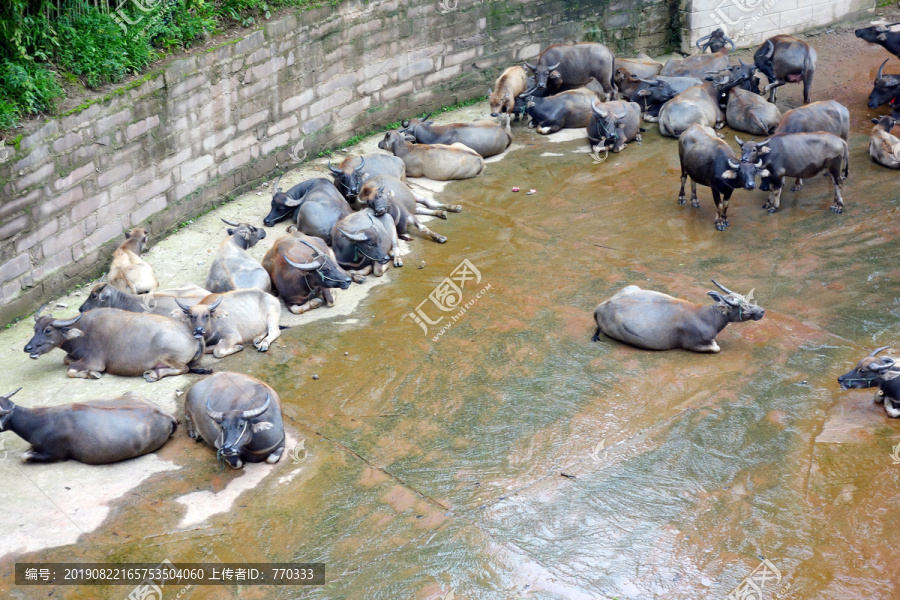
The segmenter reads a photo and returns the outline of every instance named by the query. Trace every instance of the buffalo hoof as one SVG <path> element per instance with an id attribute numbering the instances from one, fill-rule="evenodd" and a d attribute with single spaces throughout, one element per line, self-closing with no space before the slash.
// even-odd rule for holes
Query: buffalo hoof
<path id="1" fill-rule="evenodd" d="M 762 206 L 764 207 L 762 208 L 766 209 L 769 214 L 774 214 L 777 210 L 777 208 L 773 206 L 767 204 Z"/>
<path id="2" fill-rule="evenodd" d="M 798 186 L 796 185 L 791 187 L 791 191 L 794 192 L 798 192 L 801 190 L 803 186 Z"/>
<path id="3" fill-rule="evenodd" d="M 447 212 L 443 210 L 442 210 L 438 212 L 434 215 L 442 219 L 447 220 L 448 216 L 447 217 Z"/>
<path id="4" fill-rule="evenodd" d="M 691 202 L 692 207 L 695 208 L 700 208 L 700 205 L 698 199 L 694 198 L 693 198 Z"/>
<path id="5" fill-rule="evenodd" d="M 873 400 L 875 403 L 879 403 L 879 404 L 884 402 L 884 393 L 882 390 L 878 390 L 875 394 Z"/>
<path id="6" fill-rule="evenodd" d="M 840 214 L 843 212 L 843 208 L 839 206 L 832 206 L 831 209 L 834 213 L 839 214 Z"/>
<path id="7" fill-rule="evenodd" d="M 441 244 L 446 243 L 447 239 L 446 236 L 440 235 L 435 235 L 437 236 L 433 237 L 434 241 Z"/>
<path id="8" fill-rule="evenodd" d="M 406 241 L 413 241 L 413 237 L 407 234 L 398 234 L 398 238 L 403 240 Z"/>
<path id="9" fill-rule="evenodd" d="M 462 206 L 460 205 L 450 205 L 448 210 L 451 212 L 458 213 L 462 211 Z"/>
<path id="10" fill-rule="evenodd" d="M 159 374 L 154 370 L 149 370 L 144 372 L 143 376 L 146 381 L 151 383 L 159 380 Z"/>
<path id="11" fill-rule="evenodd" d="M 634 141 L 638 142 L 642 142 L 642 136 L 639 134 L 637 134 L 634 139 Z"/>
<path id="12" fill-rule="evenodd" d="M 678 204 L 681 205 L 687 204 L 684 196 L 679 196 L 678 200 Z"/>
<path id="13" fill-rule="evenodd" d="M 365 276 L 360 275 L 356 274 L 351 274 L 351 280 L 355 283 L 362 284 L 365 280 Z"/>
<path id="14" fill-rule="evenodd" d="M 254 341 L 253 343 L 255 348 L 259 351 L 262 352 L 266 352 L 269 348 L 269 343 L 264 341 Z"/>
<path id="15" fill-rule="evenodd" d="M 266 462 L 269 464 L 277 463 L 280 459 L 284 451 L 284 445 L 273 452 L 266 458 Z"/>
<path id="16" fill-rule="evenodd" d="M 727 220 L 723 220 L 721 221 L 717 220 L 715 225 L 717 230 L 720 231 L 724 231 L 729 225 L 728 221 Z"/>
<path id="17" fill-rule="evenodd" d="M 402 259 L 398 256 L 393 259 L 393 266 L 396 267 L 402 267 L 403 265 Z"/>

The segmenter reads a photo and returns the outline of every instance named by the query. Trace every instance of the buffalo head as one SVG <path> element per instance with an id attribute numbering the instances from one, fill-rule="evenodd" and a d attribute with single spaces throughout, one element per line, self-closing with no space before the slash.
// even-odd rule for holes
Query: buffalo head
<path id="1" fill-rule="evenodd" d="M 725 34 L 721 28 L 718 28 L 709 34 L 698 39 L 695 46 L 703 53 L 708 49 L 711 53 L 715 53 L 725 48 L 727 44 L 731 44 L 731 50 L 734 50 L 736 47 L 735 43 L 729 38 Z"/>
<path id="2" fill-rule="evenodd" d="M 894 126 L 897 124 L 898 120 L 894 116 L 890 115 L 884 115 L 879 118 L 875 118 L 871 119 L 871 122 L 876 125 L 879 125 L 886 133 L 890 133 Z"/>
<path id="3" fill-rule="evenodd" d="M 400 148 L 404 148 L 408 142 L 416 140 L 409 135 L 396 131 L 390 131 L 385 133 L 385 137 L 378 143 L 378 148 L 385 150 L 390 151 L 396 155 L 396 150 Z"/>
<path id="4" fill-rule="evenodd" d="M 264 226 L 271 227 L 276 223 L 292 215 L 295 208 L 299 205 L 300 201 L 283 192 L 279 186 L 281 175 L 271 188 L 276 190 L 272 197 L 270 211 L 268 215 L 264 218 Z"/>
<path id="5" fill-rule="evenodd" d="M 205 338 L 214 328 L 211 323 L 217 319 L 227 316 L 224 311 L 217 309 L 225 297 L 219 295 L 217 300 L 208 305 L 205 300 L 192 306 L 183 303 L 181 299 L 177 298 L 174 299 L 180 310 L 174 310 L 170 316 L 174 319 L 186 322 L 193 330 L 193 338 L 198 339 Z"/>
<path id="6" fill-rule="evenodd" d="M 877 349 L 858 362 L 857 367 L 838 378 L 838 382 L 843 390 L 852 389 L 863 389 L 878 386 L 886 373 L 894 367 L 895 363 L 894 359 L 887 357 L 876 357 L 877 354 L 890 347 L 886 346 Z"/>
<path id="7" fill-rule="evenodd" d="M 868 108 L 875 109 L 882 105 L 889 103 L 894 104 L 900 94 L 900 75 L 888 75 L 886 78 L 883 74 L 883 67 L 889 59 L 886 59 L 880 66 L 873 85 L 873 89 L 868 98 Z"/>
<path id="8" fill-rule="evenodd" d="M 253 439 L 254 428 L 250 421 L 264 414 L 269 408 L 271 401 L 270 395 L 267 393 L 264 403 L 260 406 L 244 410 L 214 411 L 210 405 L 210 398 L 207 399 L 206 408 L 207 415 L 215 422 L 219 430 L 218 436 L 214 444 L 217 449 L 217 459 L 223 460 L 232 468 L 239 469 L 244 465 L 241 456 L 242 449 Z"/>
<path id="9" fill-rule="evenodd" d="M 21 387 L 3 396 L 0 396 L 0 432 L 4 431 L 16 405 L 9 399 L 19 391 L 22 389 Z"/>
<path id="10" fill-rule="evenodd" d="M 265 230 L 258 228 L 247 223 L 235 223 L 222 219 L 223 222 L 230 226 L 227 230 L 227 234 L 233 237 L 238 246 L 246 250 L 254 245 L 266 237 Z"/>
<path id="11" fill-rule="evenodd" d="M 381 248 L 379 230 L 375 229 L 373 221 L 373 226 L 364 228 L 356 232 L 350 232 L 342 228 L 338 228 L 339 233 L 351 243 L 354 249 L 354 255 L 353 262 L 359 261 L 366 257 L 374 263 L 385 264 L 389 262 L 391 257 Z"/>
<path id="12" fill-rule="evenodd" d="M 742 322 L 750 320 L 757 321 L 763 318 L 765 311 L 763 308 L 751 302 L 753 293 L 752 289 L 747 297 L 732 291 L 713 280 L 711 281 L 726 294 L 724 295 L 714 291 L 709 291 L 708 295 L 716 301 L 719 308 L 728 318 L 729 322 Z"/>
<path id="13" fill-rule="evenodd" d="M 500 91 L 494 92 L 492 88 L 489 88 L 488 95 L 488 99 L 490 107 L 490 115 L 493 117 L 498 117 L 501 113 L 504 114 L 511 111 L 513 109 L 515 101 L 510 92 L 506 89 L 502 95 Z"/>
<path id="14" fill-rule="evenodd" d="M 342 163 L 341 168 L 336 168 L 329 162 L 328 167 L 333 176 L 335 185 L 347 199 L 355 199 L 359 193 L 359 189 L 362 184 L 363 176 L 363 171 L 365 164 L 365 159 L 359 156 L 359 165 L 355 167 L 349 166 L 344 166 L 347 160 Z"/>
<path id="15" fill-rule="evenodd" d="M 111 307 L 114 294 L 117 290 L 104 281 L 95 285 L 92 289 L 88 297 L 79 308 L 79 312 L 85 312 L 92 309 Z"/>
<path id="16" fill-rule="evenodd" d="M 645 108 L 655 105 L 662 104 L 675 97 L 677 93 L 667 82 L 660 80 L 640 79 L 641 82 L 647 84 L 646 88 L 638 90 L 636 93 L 637 98 L 631 99 Z"/>
<path id="17" fill-rule="evenodd" d="M 557 70 L 561 63 L 558 62 L 554 65 L 547 65 L 539 62 L 537 66 L 532 65 L 526 61 L 523 65 L 534 74 L 535 80 L 535 87 L 538 89 L 544 89 L 548 87 L 548 83 L 553 82 L 552 88 L 558 87 L 562 80 L 562 76 Z"/>
<path id="18" fill-rule="evenodd" d="M 125 240 L 128 241 L 132 240 L 134 241 L 136 253 L 140 254 L 148 244 L 150 231 L 148 229 L 140 227 L 136 227 L 125 233 Z"/>
<path id="19" fill-rule="evenodd" d="M 371 208 L 374 212 L 376 216 L 381 217 L 387 212 L 391 204 L 391 197 L 393 197 L 393 191 L 387 192 L 385 190 L 386 183 L 381 179 L 380 185 L 376 187 L 376 179 L 367 183 L 361 191 L 359 198 L 361 203 Z"/>
<path id="20" fill-rule="evenodd" d="M 287 264 L 304 273 L 309 288 L 318 287 L 348 289 L 352 280 L 348 274 L 336 264 L 329 255 L 322 253 L 312 245 L 302 242 L 312 250 L 312 259 L 304 262 L 296 262 L 285 254 L 284 259 Z"/>
<path id="21" fill-rule="evenodd" d="M 900 23 L 893 23 L 886 25 L 878 25 L 857 29 L 855 31 L 855 36 L 871 43 L 879 43 L 887 40 L 887 35 L 891 30 L 888 28 L 900 24 Z"/>
<path id="22" fill-rule="evenodd" d="M 34 335 L 24 348 L 25 352 L 29 353 L 29 358 L 36 359 L 56 348 L 60 347 L 66 342 L 83 335 L 82 331 L 72 326 L 82 317 L 82 313 L 71 319 L 61 320 L 55 319 L 50 315 L 40 315 L 44 308 L 43 305 L 34 316 L 36 323 L 34 329 Z"/>
<path id="23" fill-rule="evenodd" d="M 769 153 L 768 140 L 760 142 L 745 142 L 736 136 L 735 139 L 741 148 L 740 170 L 746 175 L 755 177 L 756 173 L 764 177 L 768 176 L 768 171 L 761 171 L 764 161 L 763 156 Z M 747 189 L 753 189 L 752 187 Z"/>
<path id="24" fill-rule="evenodd" d="M 771 39 L 768 39 L 762 46 L 755 51 L 754 56 L 754 62 L 757 69 L 765 75 L 770 82 L 776 81 L 772 61 L 772 57 L 775 50 L 775 46 Z"/>
<path id="25" fill-rule="evenodd" d="M 600 145 L 607 145 L 612 144 L 618 139 L 618 135 L 616 131 L 616 125 L 618 121 L 627 117 L 627 109 L 619 114 L 614 113 L 593 102 L 591 106 L 593 118 L 591 125 L 592 130 L 588 133 L 601 141 Z"/>

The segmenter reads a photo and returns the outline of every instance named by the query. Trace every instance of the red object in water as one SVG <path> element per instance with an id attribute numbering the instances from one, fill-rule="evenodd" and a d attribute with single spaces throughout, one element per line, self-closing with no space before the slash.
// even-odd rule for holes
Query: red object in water
<path id="1" fill-rule="evenodd" d="M 512 192 L 517 192 L 519 191 L 519 187 L 513 187 L 512 190 Z"/>
<path id="2" fill-rule="evenodd" d="M 527 195 L 531 195 L 536 193 L 538 191 L 535 189 L 530 189 L 527 193 Z"/>

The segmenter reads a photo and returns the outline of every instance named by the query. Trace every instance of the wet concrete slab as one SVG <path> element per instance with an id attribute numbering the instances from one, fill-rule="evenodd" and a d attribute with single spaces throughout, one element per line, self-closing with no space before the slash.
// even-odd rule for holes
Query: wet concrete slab
<path id="1" fill-rule="evenodd" d="M 6 433 L 7 458 L 0 466 L 5 511 L 0 592 L 5 597 L 121 598 L 128 588 L 15 588 L 11 581 L 15 561 L 124 562 L 326 562 L 327 584 L 321 587 L 194 587 L 182 598 L 362 598 L 469 599 L 724 598 L 767 559 L 779 576 L 765 582 L 765 598 L 850 600 L 899 596 L 900 468 L 891 455 L 900 438 L 900 420 L 889 420 L 868 390 L 843 392 L 835 380 L 873 347 L 896 344 L 900 188 L 896 174 L 868 160 L 867 84 L 885 53 L 842 32 L 813 38 L 820 56 L 814 100 L 835 97 L 851 109 L 851 163 L 843 215 L 831 213 L 831 184 L 817 176 L 798 194 L 785 191 L 778 214 L 764 212 L 765 192 L 737 192 L 732 199 L 727 232 L 716 232 L 711 194 L 700 187 L 700 209 L 676 204 L 680 180 L 676 141 L 660 137 L 655 125 L 622 153 L 594 165 L 581 131 L 543 137 L 520 125 L 514 129 L 515 146 L 476 179 L 446 184 L 416 183 L 443 201 L 462 204 L 465 212 L 429 225 L 450 239 L 444 246 L 417 239 L 407 245 L 406 267 L 389 271 L 384 284 L 339 292 L 336 306 L 282 321 L 291 326 L 265 355 L 247 350 L 212 365 L 265 379 L 279 391 L 293 444 L 279 463 L 232 472 L 217 464 L 212 450 L 189 440 L 182 427 L 157 455 L 108 467 L 20 465 L 14 457 L 26 444 Z M 756 299 L 767 311 L 763 321 L 728 326 L 719 336 L 720 355 L 642 351 L 605 338 L 591 344 L 595 305 L 630 283 L 704 303 L 713 278 Z M 0 334 L 0 344 L 12 356 L 0 382 L 11 389 L 27 383 L 22 404 L 54 403 L 132 389 L 181 416 L 176 389 L 185 389 L 197 376 L 172 378 L 153 384 L 107 376 L 98 381 L 66 381 L 60 351 L 31 362 L 21 350 L 32 325 L 23 322 Z M 200 219 L 153 249 L 146 260 L 171 272 L 171 284 L 203 280 L 207 265 L 196 264 L 224 235 L 217 219 L 261 219 L 268 199 L 252 193 Z M 800 86 L 779 89 L 781 110 L 799 105 Z M 481 116 L 479 107 L 442 116 L 447 122 Z M 446 295 L 448 278 L 459 286 L 462 261 L 468 261 L 463 288 Z M 284 178 L 282 188 L 314 175 L 301 169 Z M 433 324 L 411 317 L 420 308 Z M 100 518 L 83 516 L 106 506 Z"/>

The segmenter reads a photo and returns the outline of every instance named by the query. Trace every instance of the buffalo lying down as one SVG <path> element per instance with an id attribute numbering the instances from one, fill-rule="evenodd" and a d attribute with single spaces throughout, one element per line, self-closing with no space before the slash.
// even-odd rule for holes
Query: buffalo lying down
<path id="1" fill-rule="evenodd" d="M 896 367 L 894 358 L 875 356 L 890 347 L 886 346 L 877 349 L 861 360 L 854 369 L 837 378 L 842 390 L 853 389 L 879 388 L 874 397 L 875 402 L 884 404 L 885 411 L 891 418 L 900 418 L 900 370 Z"/>
<path id="2" fill-rule="evenodd" d="M 657 292 L 641 289 L 634 285 L 629 285 L 608 300 L 600 304 L 594 312 L 597 329 L 592 339 L 597 342 L 601 332 L 610 337 L 637 347 L 654 350 L 666 350 L 680 348 L 701 352 L 719 352 L 720 348 L 715 339 L 717 335 L 728 323 L 762 319 L 765 310 L 751 302 L 746 298 L 712 281 L 725 292 L 724 296 L 713 290 L 707 293 L 716 301 L 716 305 L 700 305 Z"/>
<path id="3" fill-rule="evenodd" d="M 12 431 L 31 444 L 31 448 L 22 455 L 24 462 L 53 462 L 71 459 L 88 464 L 109 464 L 153 452 L 165 444 L 177 427 L 177 421 L 152 403 L 137 395 L 128 395 L 106 400 L 97 400 L 50 407 L 26 408 L 15 404 L 8 399 L 19 390 L 0 397 L 0 431 Z"/>

